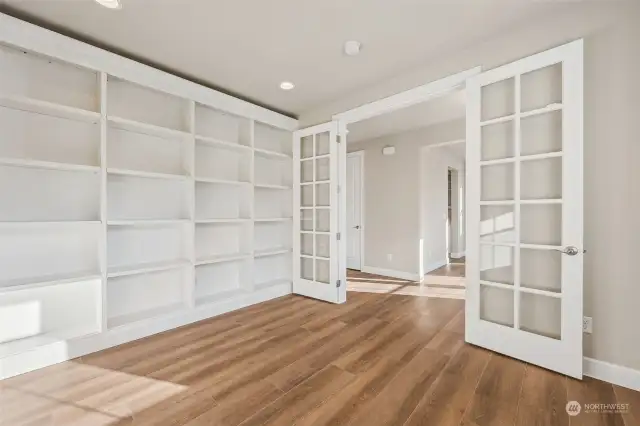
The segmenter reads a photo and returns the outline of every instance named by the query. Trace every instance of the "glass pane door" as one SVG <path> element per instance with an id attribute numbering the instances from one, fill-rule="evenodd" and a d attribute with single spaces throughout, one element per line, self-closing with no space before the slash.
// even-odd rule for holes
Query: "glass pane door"
<path id="1" fill-rule="evenodd" d="M 467 341 L 573 376 L 581 376 L 582 263 L 582 42 L 560 47 L 487 72 L 473 79 L 469 84 L 468 129 L 468 180 L 472 187 L 468 194 L 469 218 L 474 224 L 468 247 L 473 247 L 467 258 L 470 266 Z"/>
<path id="2" fill-rule="evenodd" d="M 294 172 L 296 197 L 294 198 L 296 214 L 294 238 L 298 239 L 296 246 L 294 264 L 294 293 L 336 303 L 340 301 L 339 293 L 340 283 L 338 277 L 338 195 L 338 171 L 337 124 L 328 123 L 299 131 L 294 134 Z"/>

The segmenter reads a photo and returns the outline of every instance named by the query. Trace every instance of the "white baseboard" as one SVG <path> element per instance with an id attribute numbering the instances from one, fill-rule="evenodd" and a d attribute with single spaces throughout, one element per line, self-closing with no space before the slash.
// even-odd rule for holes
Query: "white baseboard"
<path id="1" fill-rule="evenodd" d="M 416 273 L 395 270 L 368 266 L 362 266 L 362 272 L 368 273 L 390 277 L 395 278 L 406 280 L 415 281 L 419 281 L 420 279 L 419 275 Z"/>
<path id="2" fill-rule="evenodd" d="M 16 353 L 0 359 L 0 380 L 59 363 L 125 343 L 206 319 L 292 293 L 292 286 L 290 282 L 241 295 L 183 312 L 159 318 L 150 319 L 97 334 L 67 341 L 55 341 L 21 353 Z"/>
<path id="3" fill-rule="evenodd" d="M 640 391 L 640 371 L 632 369 L 628 367 L 612 364 L 607 362 L 584 357 L 583 368 L 583 374 L 587 376 L 634 390 Z"/>
<path id="4" fill-rule="evenodd" d="M 442 260 L 440 260 L 427 265 L 425 265 L 425 274 L 426 274 L 439 268 L 446 265 L 448 263 L 446 259 Z"/>
<path id="5" fill-rule="evenodd" d="M 463 252 L 458 252 L 452 253 L 450 254 L 451 258 L 456 258 L 456 259 L 465 257 L 465 251 L 461 251 Z"/>

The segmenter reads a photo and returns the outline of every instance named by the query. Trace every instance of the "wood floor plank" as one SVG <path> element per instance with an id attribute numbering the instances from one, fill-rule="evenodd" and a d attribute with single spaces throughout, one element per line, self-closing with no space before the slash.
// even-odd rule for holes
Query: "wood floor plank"
<path id="1" fill-rule="evenodd" d="M 519 399 L 524 376 L 525 364 L 514 359 L 493 353 L 482 375 L 462 422 L 463 426 L 513 426 L 516 420 Z"/>
<path id="2" fill-rule="evenodd" d="M 570 426 L 625 426 L 623 417 L 621 413 L 598 412 L 588 412 L 586 404 L 610 404 L 618 402 L 612 385 L 608 383 L 603 382 L 587 377 L 581 381 L 573 379 L 567 379 L 568 391 L 568 401 L 578 401 L 582 406 L 582 411 L 576 416 L 570 418 Z"/>
<path id="3" fill-rule="evenodd" d="M 329 366 L 324 369 L 254 415 L 240 425 L 245 426 L 272 426 L 293 425 L 299 419 L 318 406 L 326 399 L 347 385 L 354 379 L 353 375 L 333 366 Z"/>
<path id="4" fill-rule="evenodd" d="M 582 382 L 567 380 L 567 396 L 582 402 L 606 403 L 612 400 L 631 404 L 630 412 L 618 415 L 582 414 L 563 423 L 561 393 L 563 377 L 464 343 L 464 306 L 463 301 L 390 294 L 350 293 L 345 304 L 335 305 L 297 296 L 288 296 L 213 318 L 0 382 L 0 426 L 183 426 L 227 426 L 269 424 L 281 426 L 347 426 L 427 425 L 442 426 L 561 425 L 565 426 L 590 425 L 637 426 L 640 393 L 588 379 Z"/>
<path id="5" fill-rule="evenodd" d="M 449 360 L 449 357 L 427 349 L 423 349 L 408 363 L 404 367 L 388 384 L 378 395 L 367 404 L 362 415 L 358 416 L 350 425 L 356 426 L 365 426 L 378 425 L 401 426 L 406 422 L 423 396 L 438 377 Z"/>
<path id="6" fill-rule="evenodd" d="M 518 405 L 518 412 L 516 426 L 569 426 L 569 416 L 566 411 L 566 406 L 568 401 L 567 384 L 566 377 L 532 365 L 527 365 L 525 372 L 520 399 Z"/>
<path id="7" fill-rule="evenodd" d="M 470 345 L 463 345 L 443 371 L 441 376 L 432 388 L 418 404 L 405 426 L 428 426 L 432 425 L 445 426 L 458 426 L 461 421 L 475 391 L 481 376 L 491 356 L 490 352 Z"/>
<path id="8" fill-rule="evenodd" d="M 624 387 L 613 385 L 615 395 L 618 403 L 623 404 L 628 404 L 628 410 L 624 413 L 622 415 L 625 422 L 625 426 L 636 426 L 640 425 L 640 393 Z"/>

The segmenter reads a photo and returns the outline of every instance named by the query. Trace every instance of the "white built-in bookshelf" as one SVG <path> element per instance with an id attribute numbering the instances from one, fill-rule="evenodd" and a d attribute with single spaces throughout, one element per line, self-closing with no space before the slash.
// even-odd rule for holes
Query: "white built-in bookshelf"
<path id="1" fill-rule="evenodd" d="M 0 328 L 0 360 L 54 342 L 105 333 L 178 314 L 190 312 L 280 285 L 292 283 L 292 186 L 291 131 L 214 108 L 117 77 L 8 46 L 0 45 L 0 220 L 0 323 L 14 326 Z"/>

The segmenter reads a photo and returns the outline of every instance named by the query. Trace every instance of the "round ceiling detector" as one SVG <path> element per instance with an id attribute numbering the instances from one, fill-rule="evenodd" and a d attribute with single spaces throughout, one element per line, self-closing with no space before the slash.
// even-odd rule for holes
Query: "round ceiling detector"
<path id="1" fill-rule="evenodd" d="M 347 41 L 344 46 L 344 51 L 346 55 L 351 56 L 355 56 L 359 54 L 362 46 L 360 42 L 353 40 L 349 41 Z"/>
<path id="2" fill-rule="evenodd" d="M 94 0 L 101 5 L 110 9 L 120 9 L 122 6 L 120 0 Z"/>
<path id="3" fill-rule="evenodd" d="M 286 91 L 291 90 L 296 86 L 292 83 L 287 81 L 285 81 L 280 84 L 280 88 Z"/>

